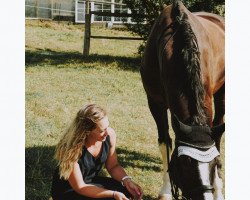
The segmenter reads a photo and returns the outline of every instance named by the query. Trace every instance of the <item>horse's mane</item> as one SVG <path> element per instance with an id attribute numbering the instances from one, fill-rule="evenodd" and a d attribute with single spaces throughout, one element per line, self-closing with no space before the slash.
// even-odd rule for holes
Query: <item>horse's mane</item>
<path id="1" fill-rule="evenodd" d="M 206 124 L 206 116 L 204 110 L 204 95 L 205 93 L 201 78 L 200 70 L 200 54 L 197 39 L 188 20 L 188 15 L 185 11 L 185 9 L 179 9 L 182 4 L 179 0 L 173 0 L 172 12 L 173 24 L 173 28 L 176 33 L 174 37 L 174 58 L 176 62 L 180 64 L 183 69 L 182 70 L 183 74 L 182 75 L 183 83 L 180 88 L 184 91 L 180 91 L 187 97 L 189 104 L 189 109 L 192 116 L 191 122 L 197 124 Z M 178 48 L 177 45 L 175 47 L 175 43 L 178 43 Z"/>

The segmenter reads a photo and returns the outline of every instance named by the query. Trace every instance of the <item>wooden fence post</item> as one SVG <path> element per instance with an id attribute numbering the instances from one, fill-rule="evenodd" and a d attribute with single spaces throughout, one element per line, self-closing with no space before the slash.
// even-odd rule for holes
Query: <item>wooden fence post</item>
<path id="1" fill-rule="evenodd" d="M 90 5 L 90 1 L 88 0 L 86 0 L 85 9 L 85 26 L 84 43 L 84 49 L 83 54 L 84 56 L 88 56 L 89 55 L 90 45 L 91 29 L 91 20 Z"/>

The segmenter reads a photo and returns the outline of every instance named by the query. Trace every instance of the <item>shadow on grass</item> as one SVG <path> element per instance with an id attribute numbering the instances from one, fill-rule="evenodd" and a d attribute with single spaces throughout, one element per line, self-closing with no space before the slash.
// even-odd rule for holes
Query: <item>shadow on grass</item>
<path id="1" fill-rule="evenodd" d="M 138 71 L 139 69 L 141 57 L 126 57 L 122 56 L 102 55 L 92 54 L 88 56 L 83 56 L 81 53 L 77 52 L 59 52 L 48 50 L 50 49 L 44 50 L 40 50 L 38 49 L 33 51 L 27 50 L 25 53 L 25 58 L 26 68 L 46 65 L 51 65 L 55 67 L 61 68 L 65 68 L 69 64 L 86 64 L 99 63 L 103 64 L 103 66 L 116 62 L 118 63 L 118 67 L 124 70 Z"/>
<path id="2" fill-rule="evenodd" d="M 55 147 L 50 147 L 40 146 L 42 147 L 38 147 L 26 148 L 25 153 L 25 188 L 26 198 L 24 199 L 31 200 L 42 200 L 49 199 L 50 193 L 51 182 L 53 174 L 53 172 L 56 166 L 56 163 L 54 159 L 53 159 Z"/>
<path id="3" fill-rule="evenodd" d="M 56 163 L 53 158 L 55 149 L 55 147 L 37 146 L 39 147 L 34 147 L 26 148 L 25 153 L 25 186 L 26 200 L 48 200 L 50 196 L 50 191 L 53 173 L 56 167 Z M 131 166 L 135 168 L 140 168 L 146 170 L 150 170 L 159 171 L 160 167 L 155 165 L 159 165 L 161 163 L 160 159 L 152 157 L 149 155 L 121 148 L 118 148 L 117 150 L 119 157 L 120 162 L 123 167 Z M 149 195 L 145 195 L 143 199 L 147 200 L 151 200 L 154 198 Z M 105 176 L 108 174 L 103 170 L 100 174 Z M 139 164 L 133 164 L 137 162 Z"/>
<path id="4" fill-rule="evenodd" d="M 159 172 L 161 171 L 160 164 L 161 166 L 162 162 L 159 157 L 153 157 L 147 154 L 140 153 L 135 151 L 132 151 L 127 149 L 121 148 L 117 148 L 116 150 L 117 152 L 120 164 L 124 167 L 129 167 L 138 168 L 143 170 L 147 170 Z"/>

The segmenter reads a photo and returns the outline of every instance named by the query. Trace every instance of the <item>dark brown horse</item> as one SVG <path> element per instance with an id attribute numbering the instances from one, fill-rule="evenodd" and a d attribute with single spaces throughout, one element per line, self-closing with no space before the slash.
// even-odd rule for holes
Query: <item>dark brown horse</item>
<path id="1" fill-rule="evenodd" d="M 158 140 L 163 158 L 164 170 L 163 185 L 159 194 L 163 198 L 171 199 L 173 194 L 176 199 L 180 190 L 183 196 L 194 200 L 213 199 L 219 200 L 223 199 L 222 192 L 222 180 L 219 172 L 221 167 L 219 160 L 220 142 L 222 134 L 224 131 L 224 125 L 216 126 L 223 123 L 224 113 L 225 75 L 224 44 L 224 19 L 217 15 L 203 12 L 195 13 L 190 13 L 180 1 L 174 0 L 172 5 L 165 7 L 152 28 L 145 50 L 140 71 L 145 91 L 147 95 L 149 107 L 157 125 L 158 131 Z M 175 148 L 170 161 L 170 153 L 169 148 L 173 147 L 169 132 L 168 117 L 167 110 L 170 109 L 172 126 L 175 133 Z"/>

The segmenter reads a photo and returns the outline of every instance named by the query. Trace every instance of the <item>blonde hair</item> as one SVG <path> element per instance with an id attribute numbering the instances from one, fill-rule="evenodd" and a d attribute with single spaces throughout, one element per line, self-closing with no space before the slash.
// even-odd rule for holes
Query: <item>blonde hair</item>
<path id="1" fill-rule="evenodd" d="M 75 118 L 59 142 L 56 148 L 55 157 L 58 161 L 59 170 L 60 178 L 68 179 L 73 169 L 74 163 L 78 161 L 82 154 L 82 149 L 85 144 L 86 137 L 90 132 L 96 128 L 96 123 L 102 119 L 106 116 L 106 111 L 99 106 L 95 104 L 88 104 L 79 110 Z"/>

